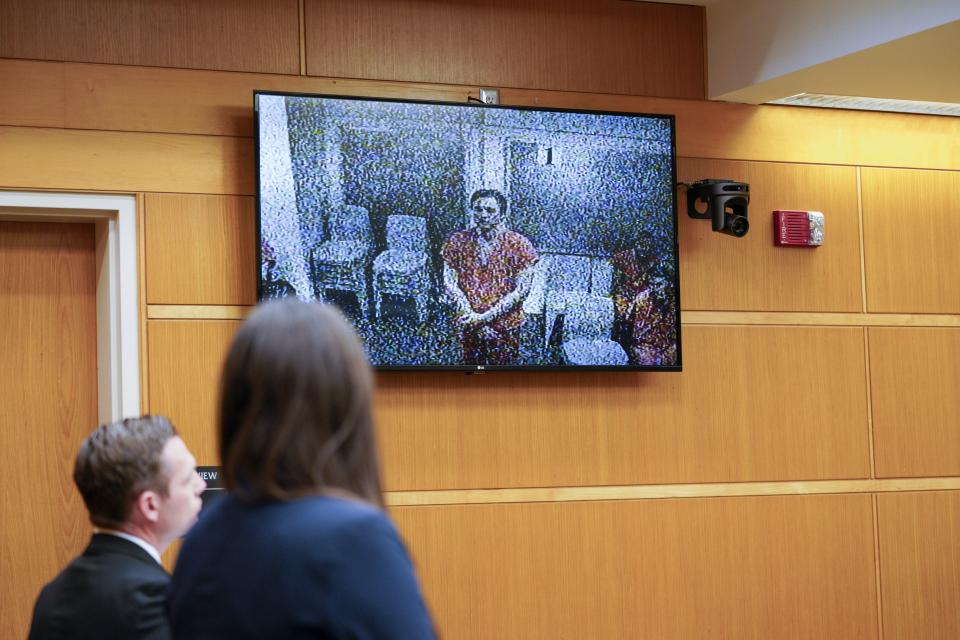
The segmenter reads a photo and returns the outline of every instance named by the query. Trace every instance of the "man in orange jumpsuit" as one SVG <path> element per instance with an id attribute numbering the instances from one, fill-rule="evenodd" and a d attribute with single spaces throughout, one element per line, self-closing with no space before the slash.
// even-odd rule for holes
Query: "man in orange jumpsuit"
<path id="1" fill-rule="evenodd" d="M 524 320 L 522 304 L 530 290 L 538 254 L 530 241 L 522 235 L 507 228 L 504 221 L 507 208 L 506 197 L 498 190 L 485 189 L 474 192 L 470 199 L 470 207 L 475 227 L 456 232 L 444 243 L 441 253 L 444 263 L 444 287 L 456 310 L 464 364 L 507 365 L 516 363 L 519 354 L 520 328 Z"/>

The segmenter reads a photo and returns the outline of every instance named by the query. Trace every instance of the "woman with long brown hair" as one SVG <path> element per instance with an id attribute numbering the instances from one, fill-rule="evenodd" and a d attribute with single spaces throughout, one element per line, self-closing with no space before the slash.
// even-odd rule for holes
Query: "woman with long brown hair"
<path id="1" fill-rule="evenodd" d="M 176 638 L 433 638 L 433 630 L 409 557 L 392 523 L 384 513 L 372 415 L 373 375 L 360 343 L 349 323 L 333 308 L 289 299 L 260 306 L 237 332 L 225 361 L 220 389 L 219 440 L 226 495 L 207 508 L 181 548 L 171 587 L 170 612 L 173 633 Z"/>

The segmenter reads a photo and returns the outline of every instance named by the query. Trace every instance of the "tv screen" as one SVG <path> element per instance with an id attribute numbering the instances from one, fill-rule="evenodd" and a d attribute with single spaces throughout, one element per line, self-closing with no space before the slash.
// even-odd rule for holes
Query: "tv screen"
<path id="1" fill-rule="evenodd" d="M 335 303 L 353 322 L 375 367 L 383 369 L 433 368 L 463 370 L 586 368 L 636 370 L 681 370 L 676 224 L 674 120 L 672 116 L 601 112 L 256 92 L 259 299 L 289 296 Z"/>

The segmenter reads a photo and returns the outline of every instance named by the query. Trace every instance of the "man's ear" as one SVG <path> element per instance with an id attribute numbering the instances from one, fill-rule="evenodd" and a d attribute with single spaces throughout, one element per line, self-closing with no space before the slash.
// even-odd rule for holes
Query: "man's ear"
<path id="1" fill-rule="evenodd" d="M 160 500 L 157 492 L 150 490 L 146 490 L 138 495 L 133 506 L 137 516 L 148 522 L 155 523 L 159 520 Z"/>

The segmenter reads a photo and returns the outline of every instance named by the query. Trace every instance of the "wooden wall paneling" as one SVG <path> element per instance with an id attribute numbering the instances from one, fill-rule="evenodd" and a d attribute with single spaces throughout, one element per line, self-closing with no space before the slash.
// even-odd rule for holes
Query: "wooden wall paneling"
<path id="1" fill-rule="evenodd" d="M 681 171 L 722 170 L 752 183 L 751 234 L 741 241 L 718 235 L 680 211 L 683 305 L 708 312 L 859 312 L 859 262 L 851 268 L 850 193 L 850 166 L 960 170 L 960 119 L 715 103 L 695 99 L 703 96 L 703 9 L 622 2 L 467 0 L 455 3 L 306 0 L 306 62 L 309 79 L 299 73 L 298 1 L 116 3 L 108 0 L 16 0 L 0 8 L 0 187 L 154 192 L 143 211 L 158 213 L 143 237 L 144 261 L 156 256 L 155 280 L 144 279 L 143 311 L 152 289 L 164 304 L 245 304 L 251 297 L 252 241 L 245 237 L 250 198 L 210 198 L 176 194 L 253 195 L 252 89 L 462 101 L 481 84 L 499 86 L 502 104 L 676 114 Z M 693 326 L 685 328 L 683 374 L 380 374 L 377 413 L 387 488 L 393 491 L 469 488 L 625 486 L 658 483 L 724 492 L 735 482 L 837 480 L 870 476 L 862 328 Z M 640 632 L 663 638 L 875 638 L 877 613 L 867 495 L 399 507 L 393 511 L 412 548 L 443 630 L 454 637 L 634 637 Z M 58 413 L 34 428 L 0 428 L 0 451 L 29 453 L 2 465 L 0 583 L 21 589 L 0 608 L 0 635 L 23 636 L 35 590 L 81 548 L 90 527 L 68 475 L 76 444 L 96 422 L 95 386 L 90 405 L 48 402 L 66 394 L 25 389 Z M 864 242 L 870 312 L 958 314 L 955 260 L 947 242 L 958 233 L 946 194 L 957 192 L 957 172 L 864 168 L 863 177 Z M 957 475 L 956 340 L 951 329 L 869 329 L 870 375 L 878 476 Z M 878 496 L 884 637 L 957 637 L 959 499 L 954 492 Z M 201 464 L 217 464 L 215 410 L 220 361 L 239 321 L 146 320 L 144 410 L 171 416 Z M 808 254 L 772 248 L 771 208 L 819 208 L 827 214 L 827 245 Z M 0 283 L 83 276 L 63 250 L 56 268 L 0 269 Z M 52 344 L 69 344 L 71 364 L 95 362 L 95 352 L 77 355 L 76 323 L 59 319 Z M 1 387 L 18 400 L 33 358 L 16 356 Z M 716 261 L 747 276 L 731 289 L 706 273 Z M 2 285 L 0 315 L 28 313 L 41 299 L 5 304 L 11 286 Z M 67 377 L 58 369 L 60 385 L 95 384 L 95 374 Z M 5 365 L 11 353 L 6 329 L 0 336 Z M 177 247 L 173 224 L 190 232 Z M 196 270 L 173 262 L 179 250 Z M 40 477 L 56 478 L 35 496 Z M 834 167 L 750 163 L 842 164 Z M 69 299 L 70 314 L 87 305 Z"/>
<path id="2" fill-rule="evenodd" d="M 704 99 L 704 11 L 701 7 L 621 2 L 613 0 L 470 0 L 465 2 L 427 3 L 410 0 L 305 0 L 306 67 L 308 75 L 580 91 Z"/>
<path id="3" fill-rule="evenodd" d="M 175 192 L 253 195 L 255 166 L 252 140 L 239 138 L 139 133 L 84 131 L 38 128 L 0 127 L 0 186 L 11 188 Z"/>
<path id="4" fill-rule="evenodd" d="M 63 64 L 13 60 L 0 60 L 0 124 L 8 125 L 50 127 L 64 127 L 66 120 L 64 74 Z"/>
<path id="5" fill-rule="evenodd" d="M 927 640 L 952 640 L 960 636 L 960 546 L 960 491 L 904 493 L 877 496 L 882 586 L 882 603 L 884 640 L 904 640 L 920 638 Z"/>
<path id="6" fill-rule="evenodd" d="M 218 320 L 224 319 L 231 320 L 242 320 L 246 318 L 255 306 L 237 306 L 219 305 L 215 306 L 205 305 L 148 305 L 147 310 L 147 316 L 151 319 L 185 319 Z"/>
<path id="7" fill-rule="evenodd" d="M 65 92 L 69 106 L 66 124 L 72 128 L 202 134 L 253 137 L 253 90 L 290 77 L 255 74 L 84 64 L 68 64 Z"/>
<path id="8" fill-rule="evenodd" d="M 0 97 L 0 125 L 25 125 L 104 130 L 202 134 L 253 137 L 253 90 L 404 98 L 462 103 L 469 94 L 477 95 L 477 87 L 276 75 L 75 63 L 62 63 L 0 59 L 0 85 L 6 89 Z"/>
<path id="9" fill-rule="evenodd" d="M 72 481 L 73 463 L 81 441 L 97 424 L 96 271 L 93 224 L 0 222 L 0 396 L 4 408 L 0 428 L 0 597 L 0 637 L 26 638 L 35 599 L 42 585 L 53 578 L 71 558 L 81 551 L 90 533 L 85 507 Z"/>
<path id="10" fill-rule="evenodd" d="M 561 638 L 656 638 L 660 640 L 699 640 L 706 637 L 745 640 L 838 638 L 877 639 L 876 593 L 871 496 L 825 496 L 744 498 L 392 508 L 391 512 L 409 546 L 441 634 L 457 639 L 520 638 L 531 640 Z"/>
<path id="11" fill-rule="evenodd" d="M 684 131 L 681 136 L 692 135 L 699 138 L 696 144 L 709 151 L 705 154 L 689 154 L 714 158 L 745 158 L 775 162 L 824 163 L 828 164 L 960 168 L 960 145 L 950 144 L 951 136 L 960 135 L 960 122 L 946 122 L 940 116 L 915 116 L 911 114 L 873 113 L 798 107 L 734 105 L 720 105 L 707 123 L 694 124 L 690 113 L 683 113 Z"/>
<path id="12" fill-rule="evenodd" d="M 235 0 L 208 2 L 188 0 L 161 0 L 154 2 L 119 2 L 108 0 L 10 0 L 0 4 L 0 57 L 174 67 L 297 74 L 299 70 L 299 12 L 297 0 L 282 0 L 266 3 L 256 0 Z"/>
<path id="13" fill-rule="evenodd" d="M 209 321 L 149 320 L 148 325 L 149 413 L 169 416 L 201 466 L 218 464 L 216 415 L 220 371 L 229 343 L 241 322 L 236 321 Z"/>
<path id="14" fill-rule="evenodd" d="M 498 373 L 486 376 L 466 376 L 451 372 L 379 374 L 378 420 L 386 489 L 393 490 L 613 485 L 778 480 L 868 478 L 869 462 L 863 330 L 858 328 L 685 327 L 683 334 L 684 373 Z"/>
<path id="15" fill-rule="evenodd" d="M 868 310 L 874 312 L 960 313 L 960 264 L 956 259 L 956 239 L 960 234 L 960 217 L 957 213 L 956 195 L 960 190 L 960 172 L 905 170 L 864 168 L 861 172 L 864 228 L 864 245 Z"/>
<path id="16" fill-rule="evenodd" d="M 254 201 L 251 197 L 172 194 L 147 194 L 145 202 L 147 299 L 148 304 L 253 305 L 256 301 L 256 264 Z"/>
<path id="17" fill-rule="evenodd" d="M 79 128 L 114 129 L 253 137 L 254 133 L 253 94 L 255 90 L 326 94 L 373 96 L 456 102 L 464 102 L 469 89 L 457 86 L 315 78 L 260 74 L 118 67 L 101 65 L 70 65 L 71 73 L 67 75 L 68 126 Z"/>
<path id="18" fill-rule="evenodd" d="M 550 92 L 505 88 L 500 94 L 501 104 L 675 114 L 677 121 L 677 148 L 679 156 L 780 162 L 948 169 L 960 170 L 960 145 L 950 143 L 960 137 L 960 123 L 954 118 L 832 109 L 676 100 L 555 91 Z"/>
<path id="19" fill-rule="evenodd" d="M 68 128 L 248 136 L 253 136 L 252 93 L 254 89 L 463 102 L 478 86 L 432 84 L 243 73 L 10 60 L 0 60 L 0 83 L 6 88 L 0 100 L 0 125 L 64 126 Z M 748 105 L 621 95 L 501 88 L 501 104 L 675 114 L 677 119 L 677 148 L 680 156 L 692 158 L 731 158 L 763 161 L 951 169 L 960 169 L 960 147 L 948 143 L 960 137 L 960 121 L 936 116 Z M 40 90 L 38 108 L 22 103 Z M 61 113 L 54 100 L 62 91 L 65 113 Z"/>
<path id="20" fill-rule="evenodd" d="M 960 330 L 947 328 L 869 328 L 868 332 L 870 348 L 871 388 L 877 477 L 960 476 L 960 397 L 956 394 L 960 384 Z"/>
<path id="21" fill-rule="evenodd" d="M 683 309 L 773 311 L 818 311 L 853 312 L 862 310 L 856 173 L 855 168 L 679 158 L 678 180 L 689 183 L 706 178 L 726 178 L 750 183 L 749 210 L 750 232 L 739 239 L 712 231 L 710 221 L 690 218 L 686 213 L 687 199 L 686 188 L 679 189 L 677 202 L 681 267 L 680 291 Z M 825 243 L 817 248 L 787 248 L 774 246 L 772 211 L 777 209 L 818 210 L 825 214 Z"/>

